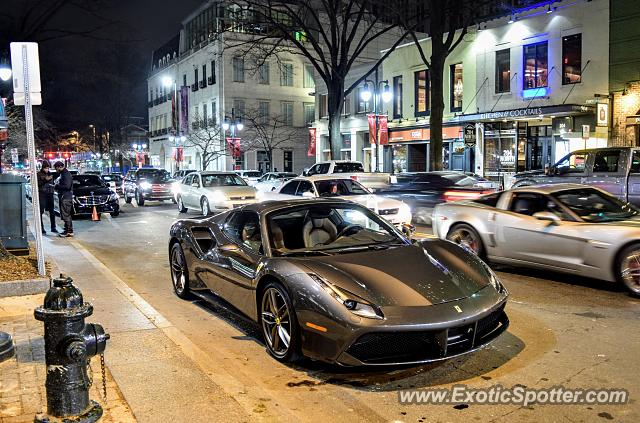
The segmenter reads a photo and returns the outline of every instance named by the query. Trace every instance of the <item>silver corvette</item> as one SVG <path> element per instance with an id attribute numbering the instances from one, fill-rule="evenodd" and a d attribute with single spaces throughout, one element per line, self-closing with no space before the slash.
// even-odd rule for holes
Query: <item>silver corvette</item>
<path id="1" fill-rule="evenodd" d="M 474 251 L 480 256 L 492 262 L 545 269 L 623 283 L 630 292 L 640 296 L 640 209 L 621 201 L 600 189 L 578 184 L 560 184 L 518 188 L 482 197 L 476 200 L 441 204 L 435 207 L 433 217 L 433 228 L 435 236 L 461 244 Z"/>

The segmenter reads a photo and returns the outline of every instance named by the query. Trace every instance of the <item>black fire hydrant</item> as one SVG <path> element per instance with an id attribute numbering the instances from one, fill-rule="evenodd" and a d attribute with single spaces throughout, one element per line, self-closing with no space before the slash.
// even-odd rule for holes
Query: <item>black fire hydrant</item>
<path id="1" fill-rule="evenodd" d="M 36 421 L 51 422 L 61 419 L 70 419 L 81 422 L 95 422 L 102 416 L 103 410 L 97 402 L 89 399 L 90 376 L 87 369 L 90 358 L 104 351 L 109 336 L 99 324 L 85 324 L 84 319 L 93 313 L 93 306 L 89 303 L 84 303 L 80 290 L 74 286 L 71 278 L 61 274 L 59 278 L 53 279 L 53 285 L 48 291 L 44 300 L 44 305 L 35 309 L 34 314 L 36 319 L 44 322 L 45 357 L 47 373 L 46 380 L 47 404 L 48 416 L 40 415 L 36 416 Z"/>

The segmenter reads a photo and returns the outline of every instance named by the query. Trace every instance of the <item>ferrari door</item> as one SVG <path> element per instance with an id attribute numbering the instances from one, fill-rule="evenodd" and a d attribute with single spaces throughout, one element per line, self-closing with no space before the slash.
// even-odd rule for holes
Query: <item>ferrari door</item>
<path id="1" fill-rule="evenodd" d="M 532 192 L 513 192 L 507 210 L 496 214 L 495 219 L 497 231 L 497 242 L 498 255 L 509 259 L 529 263 L 575 270 L 582 263 L 582 259 L 585 241 L 582 235 L 581 224 L 572 220 L 555 201 L 546 195 Z M 533 215 L 540 212 L 555 215 L 559 220 L 543 220 Z"/>

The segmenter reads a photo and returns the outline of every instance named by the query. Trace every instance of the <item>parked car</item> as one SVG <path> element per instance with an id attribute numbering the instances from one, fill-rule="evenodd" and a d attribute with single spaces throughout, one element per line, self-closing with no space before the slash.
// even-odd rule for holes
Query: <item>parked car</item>
<path id="1" fill-rule="evenodd" d="M 412 217 L 410 207 L 406 204 L 395 199 L 382 197 L 374 194 L 358 182 L 348 177 L 342 177 L 338 175 L 318 175 L 309 177 L 297 177 L 286 182 L 278 191 L 277 195 L 265 194 L 265 199 L 292 199 L 298 197 L 316 198 L 325 197 L 338 197 L 353 201 L 369 208 L 402 230 L 404 225 L 410 225 Z"/>
<path id="2" fill-rule="evenodd" d="M 134 197 L 138 206 L 144 206 L 146 201 L 163 201 L 170 200 L 175 201 L 173 196 L 172 185 L 173 181 L 167 171 L 163 169 L 147 168 L 141 168 L 130 170 L 125 177 L 123 183 L 123 195 L 126 203 L 131 203 Z"/>
<path id="3" fill-rule="evenodd" d="M 123 192 L 123 179 L 122 175 L 118 174 L 104 174 L 100 176 L 104 182 L 108 184 L 110 188 L 120 194 L 124 193 Z"/>
<path id="4" fill-rule="evenodd" d="M 199 209 L 203 216 L 208 216 L 211 212 L 228 210 L 243 205 L 257 202 L 257 190 L 253 187 L 248 186 L 244 180 L 233 172 L 194 172 L 185 177 L 180 183 L 176 195 L 176 201 L 180 212 L 185 213 L 190 208 Z"/>
<path id="5" fill-rule="evenodd" d="M 196 172 L 196 170 L 194 169 L 185 169 L 181 170 L 178 170 L 173 173 L 172 178 L 176 180 L 180 180 L 184 178 L 186 176 L 191 173 Z"/>
<path id="6" fill-rule="evenodd" d="M 268 353 L 281 362 L 294 361 L 302 356 L 346 366 L 414 364 L 442 360 L 472 352 L 494 340 L 507 329 L 509 322 L 504 310 L 509 295 L 493 271 L 471 252 L 449 242 L 434 240 L 413 243 L 386 221 L 367 208 L 349 201 L 321 198 L 258 203 L 231 210 L 203 220 L 185 219 L 174 223 L 170 230 L 169 249 L 169 266 L 174 292 L 181 298 L 189 298 L 191 292 L 212 290 L 258 324 L 262 331 Z"/>
<path id="7" fill-rule="evenodd" d="M 96 175 L 100 176 L 102 173 L 101 171 L 97 170 L 86 170 L 82 172 L 82 174 L 89 175 Z"/>
<path id="8" fill-rule="evenodd" d="M 298 176 L 297 174 L 288 172 L 270 172 L 261 176 L 253 185 L 257 190 L 264 192 L 268 192 L 275 191 L 280 188 L 283 183 L 284 182 Z"/>
<path id="9" fill-rule="evenodd" d="M 330 161 L 316 163 L 309 169 L 304 172 L 304 176 L 325 175 L 332 175 L 339 174 L 343 176 L 347 176 L 359 182 L 366 187 L 375 191 L 381 189 L 388 187 L 395 179 L 391 174 L 380 172 L 365 172 L 363 164 L 357 161 L 335 160 Z"/>
<path id="10" fill-rule="evenodd" d="M 89 174 L 72 174 L 73 184 L 73 215 L 92 214 L 94 205 L 98 213 L 110 213 L 114 218 L 120 214 L 119 197 L 117 193 L 113 190 L 97 175 Z M 59 213 L 59 200 L 58 195 L 54 195 L 54 210 Z"/>
<path id="11" fill-rule="evenodd" d="M 623 201 L 640 206 L 640 148 L 626 147 L 611 147 L 575 151 L 565 156 L 546 171 L 531 171 L 517 174 L 513 187 L 520 187 L 538 184 L 578 183 L 600 188 L 610 193 Z"/>
<path id="12" fill-rule="evenodd" d="M 516 188 L 509 191 L 496 193 L 470 201 L 441 204 L 435 207 L 433 231 L 438 237 L 462 244 L 488 260 L 495 262 L 562 272 L 609 281 L 619 281 L 632 293 L 640 295 L 640 209 L 615 197 L 600 189 L 578 184 L 558 184 Z"/>
<path id="13" fill-rule="evenodd" d="M 431 172 L 402 173 L 397 175 L 397 183 L 391 185 L 387 188 L 376 192 L 381 196 L 398 200 L 407 204 L 411 209 L 415 223 L 430 224 L 434 206 L 440 203 L 465 199 L 474 199 L 486 194 L 493 192 L 497 189 L 497 185 L 476 175 L 453 171 L 435 171 Z"/>
<path id="14" fill-rule="evenodd" d="M 250 185 L 254 185 L 260 178 L 263 174 L 263 173 L 257 170 L 239 170 L 235 172 L 237 174 L 241 177 Z"/>

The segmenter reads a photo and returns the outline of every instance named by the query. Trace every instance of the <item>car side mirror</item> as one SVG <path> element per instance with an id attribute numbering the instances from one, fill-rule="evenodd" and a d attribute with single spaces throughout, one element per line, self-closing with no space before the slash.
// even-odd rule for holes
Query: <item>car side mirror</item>
<path id="1" fill-rule="evenodd" d="M 303 176 L 309 176 L 308 173 L 309 169 L 307 168 L 305 168 L 302 173 Z"/>
<path id="2" fill-rule="evenodd" d="M 541 211 L 543 212 L 537 212 L 533 214 L 533 217 L 539 220 L 546 221 L 550 222 L 552 224 L 556 224 L 560 222 L 561 221 L 560 217 L 551 212 L 545 211 Z"/>

